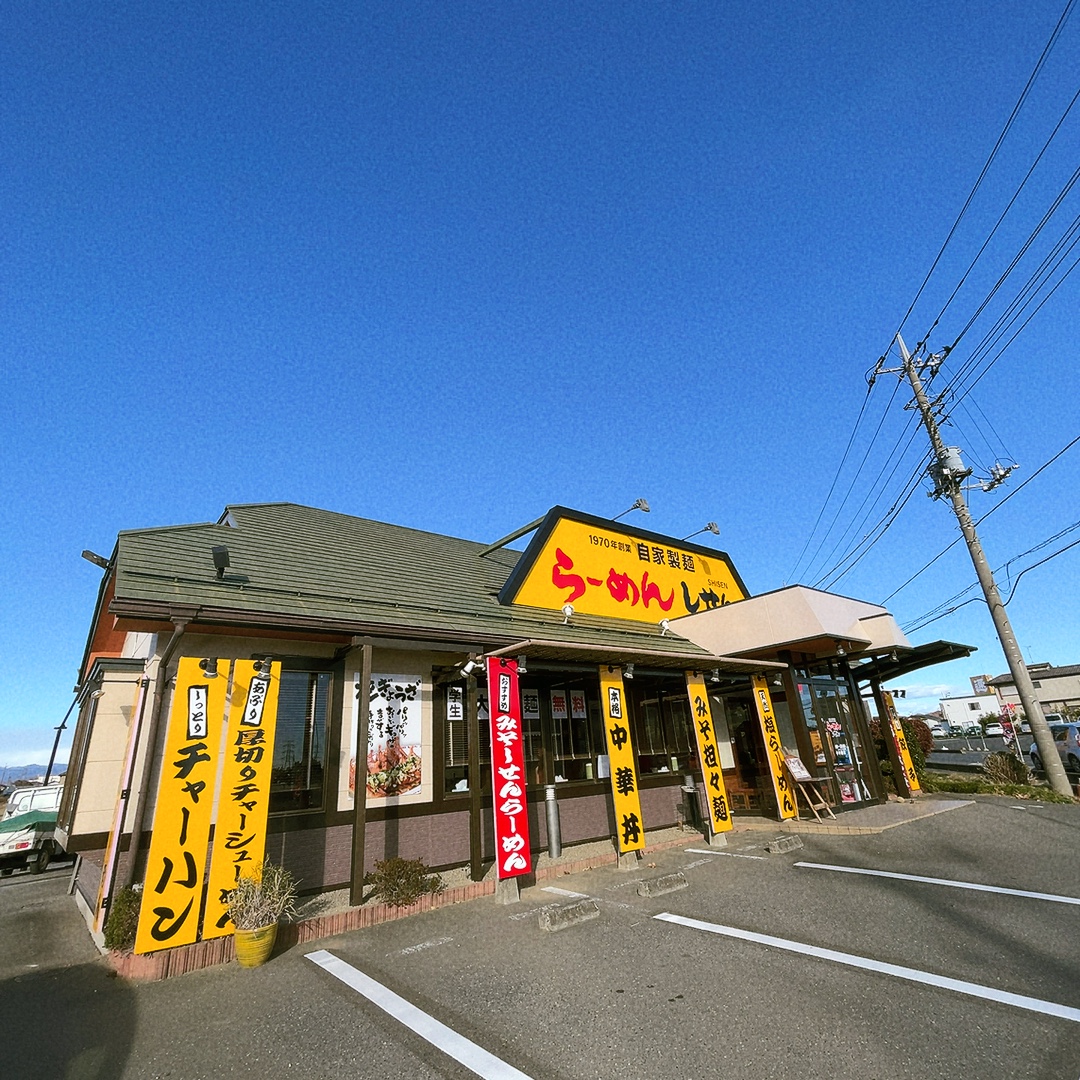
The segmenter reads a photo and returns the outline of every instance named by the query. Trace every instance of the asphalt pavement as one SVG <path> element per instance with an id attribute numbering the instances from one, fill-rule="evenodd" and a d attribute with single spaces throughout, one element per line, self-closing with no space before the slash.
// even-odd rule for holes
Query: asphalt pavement
<path id="1" fill-rule="evenodd" d="M 478 1073 L 420 1035 L 451 1031 L 471 1066 L 501 1062 L 501 1075 L 547 1080 L 731 1077 L 875 1080 L 930 1077 L 1080 1077 L 1080 861 L 1076 857 L 1080 807 L 979 798 L 866 836 L 806 831 L 800 849 L 768 855 L 768 828 L 733 834 L 729 847 L 711 851 L 695 841 L 650 855 L 628 872 L 609 867 L 559 877 L 523 891 L 520 904 L 500 906 L 490 897 L 287 950 L 252 972 L 231 965 L 143 986 L 108 977 L 66 892 L 66 875 L 8 879 L 0 890 L 0 1027 L 5 1033 L 4 1080 L 196 1077 L 473 1077 Z M 539 929 L 541 910 L 591 904 L 597 915 L 554 933 Z M 639 886 L 680 874 L 687 887 L 662 895 L 639 895 Z M 411 1027 L 386 1011 L 396 1000 L 426 1019 Z M 357 972 L 354 987 L 308 957 L 335 957 L 340 973 Z"/>

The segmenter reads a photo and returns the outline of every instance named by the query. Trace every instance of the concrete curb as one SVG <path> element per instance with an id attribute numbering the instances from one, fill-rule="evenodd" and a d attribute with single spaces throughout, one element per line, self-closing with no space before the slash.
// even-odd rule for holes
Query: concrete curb
<path id="1" fill-rule="evenodd" d="M 538 913 L 538 929 L 549 932 L 557 932 L 599 917 L 601 912 L 595 900 L 586 899 L 565 905 L 558 905 L 541 908 Z"/>
<path id="2" fill-rule="evenodd" d="M 663 895 L 688 888 L 690 883 L 682 872 L 676 872 L 639 882 L 636 890 L 638 895 L 644 897 L 653 897 Z"/>

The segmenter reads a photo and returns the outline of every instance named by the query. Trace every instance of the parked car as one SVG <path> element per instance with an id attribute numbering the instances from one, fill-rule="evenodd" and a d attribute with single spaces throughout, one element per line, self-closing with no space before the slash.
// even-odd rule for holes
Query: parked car
<path id="1" fill-rule="evenodd" d="M 1055 723 L 1049 725 L 1058 752 L 1066 769 L 1073 772 L 1080 772 L 1080 723 Z M 1029 754 L 1033 767 L 1038 770 L 1043 768 L 1037 745 L 1034 741 L 1030 746 Z"/>
<path id="2" fill-rule="evenodd" d="M 929 728 L 931 736 L 935 738 L 943 738 L 947 737 L 948 733 L 945 728 L 940 725 L 934 725 Z"/>
<path id="3" fill-rule="evenodd" d="M 985 736 L 1004 736 L 1004 729 L 1002 724 L 998 722 L 992 722 L 987 724 L 984 730 Z"/>

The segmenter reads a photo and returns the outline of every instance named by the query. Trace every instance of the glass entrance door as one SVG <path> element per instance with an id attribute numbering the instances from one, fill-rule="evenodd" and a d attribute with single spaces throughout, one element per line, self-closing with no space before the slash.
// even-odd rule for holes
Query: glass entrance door
<path id="1" fill-rule="evenodd" d="M 860 706 L 852 696 L 848 681 L 836 672 L 804 672 L 796 672 L 796 685 L 818 771 L 829 774 L 835 800 L 838 805 L 851 805 L 875 800 L 865 770 L 866 753 L 854 712 Z"/>

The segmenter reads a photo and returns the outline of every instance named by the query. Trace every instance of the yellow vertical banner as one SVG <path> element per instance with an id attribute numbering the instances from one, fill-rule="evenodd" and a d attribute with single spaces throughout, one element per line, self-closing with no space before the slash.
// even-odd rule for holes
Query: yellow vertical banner
<path id="1" fill-rule="evenodd" d="M 722 770 L 707 690 L 701 673 L 686 671 L 685 676 L 700 764 L 704 781 L 709 819 L 714 834 L 730 830 L 733 826 Z"/>
<path id="2" fill-rule="evenodd" d="M 753 682 L 755 703 L 769 760 L 772 782 L 777 802 L 780 821 L 798 816 L 793 790 L 785 768 L 784 752 L 779 737 L 766 678 L 761 675 L 754 675 Z"/>
<path id="3" fill-rule="evenodd" d="M 888 714 L 888 721 L 896 752 L 903 769 L 905 781 L 910 795 L 922 791 L 912 760 L 907 740 L 904 734 L 901 722 L 896 712 L 892 693 L 883 690 L 882 694 Z"/>
<path id="4" fill-rule="evenodd" d="M 621 668 L 602 666 L 600 670 L 600 683 L 606 742 L 608 750 L 611 786 L 614 806 L 618 849 L 621 853 L 643 849 L 645 845 L 644 825 L 642 820 L 635 759 L 630 730 L 630 723 Z"/>
<path id="5" fill-rule="evenodd" d="M 184 656 L 179 661 L 166 736 L 135 947 L 137 954 L 194 942 L 198 933 L 214 791 L 224 719 L 229 669 L 229 661 L 206 661 Z"/>
<path id="6" fill-rule="evenodd" d="M 239 660 L 234 662 L 232 688 L 202 934 L 203 938 L 219 937 L 234 932 L 227 909 L 227 895 L 240 876 L 259 877 L 264 859 L 269 798 L 282 664 Z"/>

